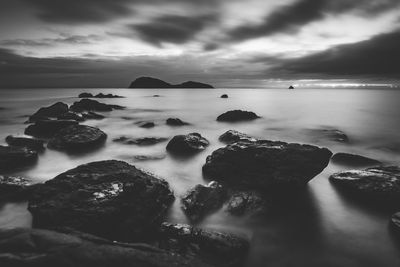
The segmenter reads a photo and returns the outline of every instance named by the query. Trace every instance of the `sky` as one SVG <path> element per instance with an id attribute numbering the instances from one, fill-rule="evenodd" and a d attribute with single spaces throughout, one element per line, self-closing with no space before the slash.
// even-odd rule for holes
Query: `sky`
<path id="1" fill-rule="evenodd" d="M 217 87 L 278 87 L 293 84 L 300 86 L 330 86 L 335 85 L 350 86 L 369 85 L 374 86 L 399 85 L 400 77 L 400 0 L 169 0 L 0 0 L 0 88 L 61 87 L 127 87 L 131 81 L 140 76 L 158 77 L 171 83 L 178 83 L 189 80 L 209 83 Z"/>

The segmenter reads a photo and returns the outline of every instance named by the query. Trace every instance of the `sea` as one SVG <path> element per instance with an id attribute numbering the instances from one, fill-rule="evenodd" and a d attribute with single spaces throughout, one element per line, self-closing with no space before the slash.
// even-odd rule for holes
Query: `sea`
<path id="1" fill-rule="evenodd" d="M 168 181 L 177 198 L 169 211 L 166 221 L 177 223 L 190 223 L 181 209 L 179 197 L 195 185 L 209 183 L 203 177 L 201 169 L 207 157 L 215 150 L 224 146 L 217 138 L 227 130 L 236 130 L 261 139 L 311 144 L 328 148 L 333 152 L 344 152 L 357 154 L 380 160 L 386 165 L 398 165 L 400 160 L 400 90 L 388 89 L 348 89 L 342 88 L 298 89 L 292 90 L 272 88 L 266 89 L 92 89 L 86 88 L 72 89 L 0 89 L 0 144 L 5 144 L 5 136 L 24 134 L 27 117 L 43 106 L 48 106 L 59 101 L 69 104 L 79 100 L 78 96 L 81 92 L 118 94 L 125 98 L 96 99 L 101 102 L 125 106 L 126 109 L 102 113 L 107 117 L 102 120 L 87 120 L 84 124 L 97 127 L 108 134 L 107 144 L 97 150 L 77 155 L 46 149 L 39 157 L 38 163 L 34 166 L 11 174 L 25 177 L 36 183 L 42 183 L 65 171 L 85 163 L 110 159 L 123 160 Z M 268 213 L 262 216 L 235 216 L 228 213 L 224 207 L 200 221 L 196 226 L 246 236 L 251 244 L 245 266 L 294 267 L 304 266 L 377 267 L 400 267 L 400 242 L 395 239 L 389 227 L 390 216 L 396 211 L 388 207 L 378 207 L 360 202 L 342 192 L 327 179 L 333 173 L 350 168 L 330 163 L 324 171 L 311 180 L 306 188 L 292 201 L 288 195 L 288 204 L 277 212 Z M 138 137 L 162 137 L 171 138 L 175 135 L 196 132 L 210 140 L 210 147 L 199 153 L 185 158 L 172 156 L 165 149 L 167 142 L 149 146 L 127 145 L 111 141 L 121 136 Z M 0 228 L 32 227 L 32 219 L 25 202 L 0 204 Z M 217 115 L 235 109 L 253 111 L 262 118 L 253 121 L 236 123 L 216 122 Z M 350 142 L 339 142 L 322 133 L 339 130 L 348 136 Z M 171 117 L 176 117 L 191 124 L 181 127 L 166 126 L 165 120 Z M 146 129 L 138 126 L 141 121 L 152 121 L 157 125 L 153 128 Z M 229 99 L 219 98 L 223 94 L 229 94 Z"/>

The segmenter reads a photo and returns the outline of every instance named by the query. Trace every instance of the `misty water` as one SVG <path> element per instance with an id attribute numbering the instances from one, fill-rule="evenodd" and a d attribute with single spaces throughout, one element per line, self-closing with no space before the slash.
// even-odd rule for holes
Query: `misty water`
<path id="1" fill-rule="evenodd" d="M 107 119 L 86 121 L 85 124 L 98 127 L 109 135 L 105 146 L 86 154 L 72 155 L 48 149 L 43 152 L 35 166 L 12 174 L 26 177 L 35 182 L 43 182 L 67 170 L 88 162 L 110 159 L 120 159 L 141 168 L 167 180 L 174 191 L 176 199 L 166 220 L 171 222 L 189 223 L 181 210 L 179 197 L 196 184 L 205 184 L 201 169 L 207 156 L 224 144 L 218 141 L 218 137 L 227 130 L 234 129 L 262 139 L 313 144 L 326 147 L 335 152 L 346 152 L 359 154 L 380 160 L 387 164 L 398 164 L 400 159 L 400 108 L 398 104 L 400 92 L 395 90 L 298 89 L 294 90 L 277 89 L 191 90 L 151 89 L 20 89 L 18 90 L 0 90 L 0 133 L 0 143 L 5 143 L 4 138 L 10 134 L 23 134 L 27 117 L 43 106 L 47 106 L 59 101 L 72 104 L 81 92 L 118 94 L 126 97 L 118 99 L 98 99 L 102 102 L 126 106 L 126 110 L 117 110 L 105 113 Z M 250 238 L 251 246 L 246 266 L 400 266 L 400 242 L 395 240 L 388 226 L 389 217 L 394 212 L 391 208 L 365 204 L 343 194 L 328 181 L 329 174 L 349 168 L 331 163 L 324 171 L 309 182 L 307 188 L 277 210 L 262 216 L 232 216 L 224 208 L 201 221 L 198 226 L 242 235 Z M 112 142 L 114 138 L 122 136 L 141 137 L 171 137 L 178 134 L 185 134 L 198 131 L 212 143 L 205 151 L 186 158 L 177 158 L 168 154 L 165 149 L 167 142 L 149 146 L 128 145 Z M 3 203 L 0 208 L 0 228 L 31 227 L 32 219 L 24 203 Z M 239 123 L 224 123 L 215 121 L 218 115 L 233 108 L 253 111 L 263 118 L 254 121 Z M 336 142 L 320 134 L 320 129 L 337 129 L 347 133 L 350 143 Z M 172 127 L 165 124 L 165 120 L 170 117 L 177 117 L 191 124 L 183 127 Z M 137 127 L 139 121 L 155 121 L 156 127 L 149 129 Z M 218 96 L 226 92 L 230 97 L 224 100 Z M 151 160 L 141 160 L 141 156 L 156 157 Z M 152 97 L 157 93 L 161 97 Z"/>

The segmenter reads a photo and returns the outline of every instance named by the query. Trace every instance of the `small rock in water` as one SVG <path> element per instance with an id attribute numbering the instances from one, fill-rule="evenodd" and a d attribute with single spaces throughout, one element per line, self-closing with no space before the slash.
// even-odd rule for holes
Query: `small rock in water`
<path id="1" fill-rule="evenodd" d="M 258 140 L 246 134 L 233 130 L 229 130 L 220 136 L 219 139 L 222 142 L 229 144 L 240 141 L 244 140 L 251 141 L 256 141 Z"/>
<path id="2" fill-rule="evenodd" d="M 29 117 L 29 122 L 36 122 L 34 121 L 50 118 L 56 118 L 61 115 L 67 112 L 68 112 L 68 105 L 64 103 L 60 102 L 59 102 L 47 107 L 43 107 L 39 109 L 36 113 Z"/>
<path id="3" fill-rule="evenodd" d="M 78 125 L 78 122 L 73 120 L 40 120 L 36 122 L 35 123 L 35 124 L 30 125 L 26 128 L 24 133 L 35 137 L 51 137 L 56 133 L 62 129 L 65 128 L 70 127 L 68 126 Z"/>
<path id="4" fill-rule="evenodd" d="M 160 160 L 165 158 L 166 156 L 165 154 L 161 154 L 159 155 L 137 155 L 133 156 L 133 160 L 136 161 L 143 161 L 156 160 Z"/>
<path id="5" fill-rule="evenodd" d="M 18 147 L 0 146 L 0 172 L 13 170 L 19 168 L 26 167 L 35 163 L 38 159 L 38 155 L 36 151 L 30 150 L 24 147 Z"/>
<path id="6" fill-rule="evenodd" d="M 254 120 L 260 118 L 260 117 L 253 112 L 247 111 L 237 110 L 233 110 L 224 113 L 217 117 L 217 121 L 234 122 L 243 121 Z"/>
<path id="7" fill-rule="evenodd" d="M 219 183 L 215 182 L 210 182 L 207 186 L 201 185 L 197 185 L 186 193 L 181 199 L 182 208 L 185 213 L 190 219 L 192 221 L 197 221 L 201 219 L 206 215 L 211 213 L 221 208 L 226 198 L 226 192 Z"/>
<path id="8" fill-rule="evenodd" d="M 44 142 L 41 140 L 35 138 L 23 136 L 16 136 L 10 135 L 5 138 L 8 145 L 18 147 L 23 147 L 36 151 L 40 151 L 44 150 Z"/>
<path id="9" fill-rule="evenodd" d="M 169 118 L 166 120 L 166 124 L 172 126 L 178 126 L 189 125 L 189 123 L 183 121 L 178 118 Z"/>
<path id="10" fill-rule="evenodd" d="M 224 94 L 219 97 L 221 98 L 228 98 L 228 95 L 226 94 Z"/>
<path id="11" fill-rule="evenodd" d="M 380 161 L 366 157 L 358 155 L 346 153 L 335 153 L 331 159 L 331 161 L 337 164 L 345 165 L 348 166 L 361 167 L 381 165 L 382 164 Z"/>
<path id="12" fill-rule="evenodd" d="M 153 145 L 158 143 L 167 141 L 168 139 L 169 138 L 157 137 L 152 137 L 136 138 L 132 138 L 124 136 L 122 136 L 113 140 L 115 142 L 121 143 L 129 145 L 139 145 L 144 146 Z"/>
<path id="13" fill-rule="evenodd" d="M 186 135 L 178 135 L 173 137 L 169 142 L 166 148 L 169 151 L 175 153 L 181 153 L 181 154 L 198 152 L 199 151 L 203 150 L 209 145 L 209 141 L 203 137 L 198 133 L 190 133 Z"/>
<path id="14" fill-rule="evenodd" d="M 155 123 L 153 122 L 140 122 L 139 125 L 139 127 L 144 128 L 151 128 L 155 127 Z"/>

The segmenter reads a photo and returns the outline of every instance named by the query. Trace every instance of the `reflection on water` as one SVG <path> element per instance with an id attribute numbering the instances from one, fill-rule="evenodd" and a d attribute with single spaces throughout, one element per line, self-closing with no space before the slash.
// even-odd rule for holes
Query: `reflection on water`
<path id="1" fill-rule="evenodd" d="M 97 90 L 58 89 L 54 90 L 6 90 L 0 91 L 0 115 L 0 143 L 9 134 L 23 133 L 25 117 L 41 107 L 60 101 L 70 104 L 78 99 L 74 97 L 84 91 L 111 93 L 126 96 L 120 99 L 101 99 L 102 102 L 127 106 L 127 109 L 105 113 L 106 119 L 98 121 L 93 120 L 85 123 L 100 128 L 109 135 L 105 145 L 97 150 L 82 154 L 72 155 L 47 149 L 40 157 L 38 164 L 30 169 L 16 173 L 30 178 L 36 182 L 42 182 L 78 165 L 96 160 L 119 159 L 129 162 L 168 180 L 176 195 L 180 196 L 193 186 L 204 182 L 201 171 L 206 156 L 216 149 L 224 145 L 218 141 L 218 136 L 227 130 L 234 129 L 264 139 L 317 144 L 328 147 L 334 152 L 351 152 L 378 159 L 388 164 L 397 164 L 400 159 L 398 133 L 400 129 L 398 100 L 400 92 L 393 90 L 271 90 L 151 90 L 126 89 Z M 222 209 L 201 221 L 198 226 L 233 232 L 248 236 L 252 245 L 246 266 L 400 266 L 400 244 L 392 239 L 388 226 L 388 219 L 393 211 L 391 207 L 372 207 L 343 194 L 329 183 L 328 175 L 345 167 L 331 164 L 324 171 L 310 182 L 306 190 L 283 198 L 280 205 L 262 217 L 233 217 Z M 186 158 L 173 157 L 165 151 L 166 142 L 149 146 L 124 145 L 111 141 L 123 135 L 135 137 L 171 137 L 177 134 L 184 134 L 197 131 L 212 143 L 205 151 Z M 26 203 L 8 203 L 0 208 L 0 227 L 25 226 L 30 225 L 32 219 L 26 209 Z M 242 109 L 254 111 L 263 118 L 254 121 L 234 124 L 216 122 L 216 117 L 229 109 Z M 170 211 L 168 220 L 174 222 L 187 222 L 177 198 Z M 341 130 L 349 137 L 348 142 L 338 142 L 319 133 L 327 129 Z M 170 117 L 177 117 L 192 124 L 180 127 L 168 127 L 164 121 Z M 156 127 L 147 129 L 139 127 L 137 123 L 143 121 L 155 122 Z M 223 93 L 230 94 L 228 99 L 218 98 Z M 163 97 L 151 97 L 158 94 Z"/>

